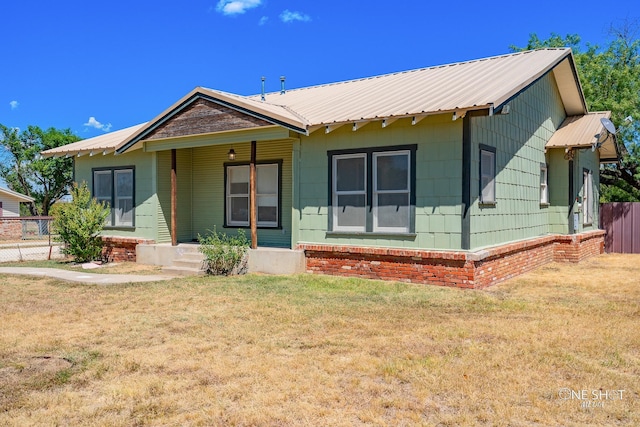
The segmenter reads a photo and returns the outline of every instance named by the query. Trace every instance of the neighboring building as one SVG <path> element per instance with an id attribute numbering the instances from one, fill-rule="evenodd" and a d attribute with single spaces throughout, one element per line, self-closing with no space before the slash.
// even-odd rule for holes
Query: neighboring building
<path id="1" fill-rule="evenodd" d="M 6 188 L 0 188 L 0 217 L 20 217 L 20 203 L 24 203 L 33 202 L 34 200 L 32 197 L 24 195 L 20 193 L 10 190 Z"/>
<path id="2" fill-rule="evenodd" d="M 19 219 L 20 215 L 20 204 L 23 203 L 34 202 L 33 198 L 5 188 L 0 188 L 0 240 L 5 240 L 21 239 L 23 235 L 22 231 L 22 223 Z"/>
<path id="3" fill-rule="evenodd" d="M 483 287 L 556 259 L 578 260 L 602 252 L 603 232 L 598 229 L 599 163 L 618 160 L 616 145 L 601 123 L 610 113 L 588 113 L 570 49 L 545 49 L 293 90 L 246 97 L 198 87 L 148 123 L 43 152 L 45 156 L 74 155 L 76 180 L 88 182 L 95 197 L 114 207 L 105 234 L 113 244 L 189 242 L 211 229 L 231 231 L 250 226 L 250 165 L 253 148 L 257 173 L 256 198 L 257 245 L 304 250 L 307 271 L 413 281 L 465 287 Z M 178 198 L 172 205 L 172 188 Z"/>

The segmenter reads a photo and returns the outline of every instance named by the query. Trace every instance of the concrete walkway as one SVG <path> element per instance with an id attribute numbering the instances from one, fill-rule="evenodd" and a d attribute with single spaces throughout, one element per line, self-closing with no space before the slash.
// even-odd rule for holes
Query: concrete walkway
<path id="1" fill-rule="evenodd" d="M 175 276 L 161 275 L 144 275 L 122 274 L 101 274 L 73 271 L 60 269 L 48 268 L 16 267 L 0 267 L 0 274 L 22 275 L 54 278 L 66 281 L 91 284 L 98 284 L 102 285 L 161 281 L 175 278 Z"/>

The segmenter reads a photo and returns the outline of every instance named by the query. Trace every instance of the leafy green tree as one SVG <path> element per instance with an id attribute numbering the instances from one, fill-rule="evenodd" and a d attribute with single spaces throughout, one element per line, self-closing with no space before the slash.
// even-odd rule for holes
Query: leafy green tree
<path id="1" fill-rule="evenodd" d="M 589 111 L 599 111 L 608 110 L 612 112 L 611 118 L 617 129 L 617 141 L 623 159 L 620 164 L 603 167 L 600 174 L 601 190 L 601 201 L 640 201 L 640 39 L 638 39 L 638 22 L 624 21 L 619 27 L 611 26 L 609 32 L 611 39 L 606 46 L 601 47 L 587 43 L 584 49 L 579 35 L 571 34 L 564 37 L 554 33 L 546 40 L 540 40 L 536 34 L 532 34 L 526 47 L 511 46 L 512 51 L 518 51 L 549 47 L 571 47 L 574 55 L 578 72 Z M 633 121 L 624 120 L 630 116 Z"/>
<path id="2" fill-rule="evenodd" d="M 0 144 L 4 149 L 3 158 L 0 167 L 0 176 L 11 189 L 34 198 L 35 202 L 28 205 L 30 214 L 35 216 L 40 215 L 47 216 L 52 205 L 62 197 L 67 194 L 73 179 L 73 158 L 42 158 L 39 152 L 81 140 L 68 129 L 62 130 L 50 128 L 45 131 L 36 126 L 30 126 L 22 132 L 14 128 L 10 128 L 0 124 Z"/>
<path id="3" fill-rule="evenodd" d="M 71 190 L 72 201 L 68 203 L 59 203 L 52 208 L 54 231 L 60 235 L 59 239 L 65 244 L 62 252 L 73 257 L 76 262 L 85 262 L 100 259 L 103 245 L 100 235 L 110 210 L 105 204 L 97 202 L 88 189 L 85 182 L 79 186 L 75 184 Z"/>

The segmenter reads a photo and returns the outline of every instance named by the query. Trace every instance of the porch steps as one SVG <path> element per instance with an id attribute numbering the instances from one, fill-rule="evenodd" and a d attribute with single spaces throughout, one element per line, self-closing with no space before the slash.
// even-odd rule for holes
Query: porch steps
<path id="1" fill-rule="evenodd" d="M 203 255 L 198 251 L 198 247 L 194 245 L 179 245 L 177 256 L 172 260 L 170 265 L 163 267 L 163 272 L 173 275 L 180 276 L 204 275 L 205 274 L 202 268 L 202 264 L 204 259 Z"/>

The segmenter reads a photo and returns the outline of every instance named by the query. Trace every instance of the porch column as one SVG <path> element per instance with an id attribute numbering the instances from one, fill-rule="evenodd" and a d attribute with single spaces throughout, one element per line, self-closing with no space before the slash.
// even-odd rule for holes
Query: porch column
<path id="1" fill-rule="evenodd" d="M 257 249 L 257 219 L 256 196 L 256 141 L 251 141 L 250 175 L 250 216 L 251 238 L 251 249 Z"/>
<path id="2" fill-rule="evenodd" d="M 176 153 L 176 149 L 172 149 L 171 152 L 171 242 L 172 246 L 177 246 L 177 179 L 177 168 Z"/>

